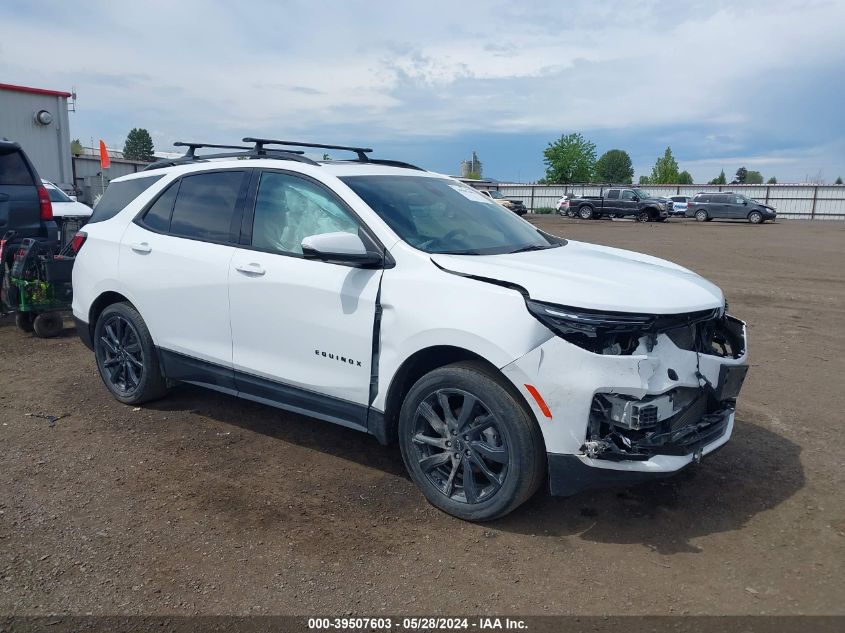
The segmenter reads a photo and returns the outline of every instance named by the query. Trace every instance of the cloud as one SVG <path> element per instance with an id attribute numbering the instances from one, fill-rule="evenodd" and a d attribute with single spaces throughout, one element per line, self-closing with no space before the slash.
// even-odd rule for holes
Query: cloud
<path id="1" fill-rule="evenodd" d="M 563 131 L 579 130 L 598 142 L 601 150 L 622 146 L 630 151 L 644 171 L 668 143 L 684 165 L 708 170 L 714 161 L 756 157 L 761 161 L 792 155 L 794 162 L 768 163 L 792 170 L 777 177 L 796 178 L 819 169 L 801 160 L 824 160 L 830 169 L 845 171 L 845 157 L 823 153 L 845 135 L 838 110 L 845 99 L 839 78 L 845 59 L 839 26 L 845 18 L 845 5 L 840 2 L 755 1 L 666 3 L 660 2 L 492 2 L 480 6 L 437 0 L 421 3 L 355 0 L 347 2 L 252 2 L 248 12 L 236 3 L 199 1 L 126 3 L 91 1 L 82 6 L 57 2 L 33 4 L 11 0 L 0 6 L 4 35 L 0 48 L 0 75 L 10 82 L 57 88 L 77 87 L 79 106 L 71 121 L 74 137 L 111 137 L 116 145 L 131 127 L 144 126 L 156 131 L 154 142 L 163 149 L 175 140 L 193 137 L 231 142 L 246 134 L 302 135 L 321 141 L 380 143 L 421 153 L 428 143 L 454 147 L 453 139 L 468 144 L 456 155 L 439 154 L 433 167 L 450 172 L 481 140 L 500 139 L 489 151 L 500 177 L 536 178 L 542 174 L 541 149 Z"/>

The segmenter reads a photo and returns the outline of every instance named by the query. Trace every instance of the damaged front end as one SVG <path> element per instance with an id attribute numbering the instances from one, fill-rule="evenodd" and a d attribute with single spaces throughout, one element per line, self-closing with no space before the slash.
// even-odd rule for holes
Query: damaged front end
<path id="1" fill-rule="evenodd" d="M 592 459 L 618 461 L 646 461 L 657 455 L 692 455 L 694 460 L 700 458 L 705 448 L 727 434 L 734 412 L 736 400 L 747 372 L 745 330 L 744 323 L 718 309 L 673 315 L 653 315 L 592 312 L 530 301 L 529 310 L 560 337 L 595 354 L 618 357 L 630 356 L 638 359 L 641 389 L 613 386 L 593 392 L 585 437 L 580 453 Z"/>

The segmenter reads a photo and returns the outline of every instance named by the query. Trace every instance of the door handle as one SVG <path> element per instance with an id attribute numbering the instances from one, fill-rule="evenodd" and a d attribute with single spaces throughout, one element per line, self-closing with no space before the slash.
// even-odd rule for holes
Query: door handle
<path id="1" fill-rule="evenodd" d="M 253 262 L 254 263 L 236 265 L 236 270 L 247 275 L 256 276 L 260 276 L 265 274 L 265 269 L 258 264 Z"/>
<path id="2" fill-rule="evenodd" d="M 152 249 L 147 242 L 143 242 L 139 243 L 134 243 L 130 246 L 133 251 L 143 254 L 150 253 Z"/>

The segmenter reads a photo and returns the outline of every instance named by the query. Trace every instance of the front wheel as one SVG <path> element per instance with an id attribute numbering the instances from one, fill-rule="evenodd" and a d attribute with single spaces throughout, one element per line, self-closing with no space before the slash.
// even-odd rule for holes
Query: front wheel
<path id="1" fill-rule="evenodd" d="M 116 303 L 105 308 L 97 320 L 94 333 L 94 349 L 99 372 L 105 385 L 116 399 L 126 404 L 138 404 L 158 398 L 166 393 L 166 381 L 162 375 L 156 350 L 148 329 L 137 310 L 130 303 Z"/>
<path id="2" fill-rule="evenodd" d="M 649 222 L 650 220 L 650 216 L 648 212 L 649 211 L 643 210 L 637 214 L 636 219 L 639 222 Z"/>
<path id="3" fill-rule="evenodd" d="M 24 332 L 32 333 L 34 328 L 33 323 L 34 318 L 32 313 L 28 312 L 15 312 L 15 324 L 18 329 Z"/>
<path id="4" fill-rule="evenodd" d="M 475 521 L 491 520 L 509 513 L 533 495 L 542 483 L 546 462 L 543 441 L 536 421 L 505 381 L 480 363 L 466 362 L 439 368 L 422 377 L 410 390 L 402 406 L 398 430 L 403 460 L 412 479 L 432 505 L 458 518 Z"/>
<path id="5" fill-rule="evenodd" d="M 763 219 L 762 214 L 758 211 L 752 211 L 748 216 L 748 221 L 753 224 L 758 224 L 762 223 Z"/>

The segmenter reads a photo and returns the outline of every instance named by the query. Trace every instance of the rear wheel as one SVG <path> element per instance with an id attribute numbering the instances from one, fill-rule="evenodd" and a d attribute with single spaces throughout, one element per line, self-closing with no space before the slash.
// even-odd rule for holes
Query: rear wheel
<path id="1" fill-rule="evenodd" d="M 148 329 L 140 315 L 132 305 L 127 303 L 115 303 L 103 310 L 96 323 L 94 335 L 94 350 L 101 378 L 114 397 L 125 404 L 137 404 L 158 398 L 166 394 L 166 381 L 162 375 L 156 350 Z"/>
<path id="2" fill-rule="evenodd" d="M 699 210 L 695 212 L 695 217 L 697 221 L 701 222 L 706 221 L 709 219 L 708 215 L 706 211 L 702 209 L 699 209 Z"/>
<path id="3" fill-rule="evenodd" d="M 540 431 L 534 418 L 509 387 L 482 364 L 468 361 L 439 368 L 422 377 L 410 390 L 402 406 L 399 423 L 399 438 L 403 459 L 412 479 L 432 505 L 458 518 L 476 521 L 491 520 L 505 515 L 526 501 L 541 485 L 545 471 L 545 451 Z"/>
<path id="4" fill-rule="evenodd" d="M 37 315 L 33 321 L 33 329 L 36 336 L 43 338 L 51 338 L 56 336 L 62 331 L 63 325 L 63 318 L 58 312 L 48 312 Z"/>
<path id="5" fill-rule="evenodd" d="M 579 217 L 584 220 L 588 220 L 593 218 L 594 210 L 592 206 L 588 205 L 582 205 L 579 209 Z"/>
<path id="6" fill-rule="evenodd" d="M 566 212 L 567 217 L 571 218 L 575 218 L 577 217 L 577 213 L 576 209 L 570 207 Z"/>
<path id="7" fill-rule="evenodd" d="M 762 223 L 763 219 L 762 214 L 758 211 L 753 211 L 748 214 L 748 221 L 753 224 L 758 224 Z"/>
<path id="8" fill-rule="evenodd" d="M 33 322 L 34 318 L 31 312 L 15 312 L 15 323 L 17 328 L 24 332 L 30 333 L 34 331 Z"/>

